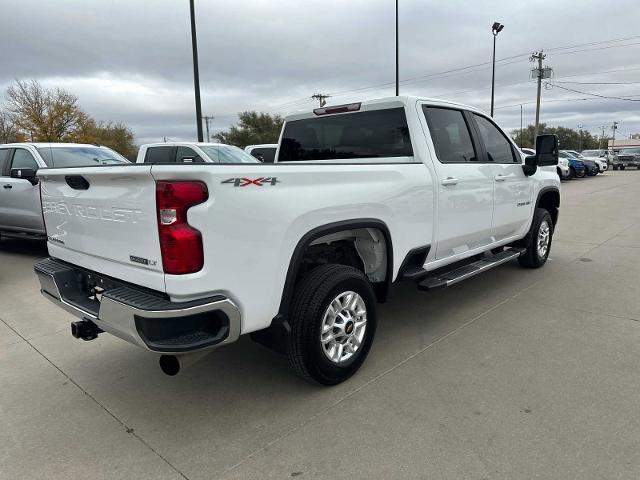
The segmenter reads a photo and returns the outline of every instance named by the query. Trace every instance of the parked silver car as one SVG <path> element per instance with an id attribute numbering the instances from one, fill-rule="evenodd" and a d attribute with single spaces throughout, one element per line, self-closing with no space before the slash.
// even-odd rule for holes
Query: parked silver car
<path id="1" fill-rule="evenodd" d="M 37 172 L 40 168 L 77 166 L 102 165 L 129 163 L 123 156 L 106 147 L 87 144 L 53 143 L 16 143 L 0 145 L 0 233 L 19 234 L 45 235 L 37 176 Z"/>

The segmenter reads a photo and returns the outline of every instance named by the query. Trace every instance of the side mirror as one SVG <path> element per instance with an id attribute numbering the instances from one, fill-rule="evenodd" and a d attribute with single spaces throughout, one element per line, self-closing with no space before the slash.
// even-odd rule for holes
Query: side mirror
<path id="1" fill-rule="evenodd" d="M 558 137 L 555 135 L 539 135 L 536 139 L 536 164 L 539 166 L 556 166 L 558 163 Z"/>
<path id="2" fill-rule="evenodd" d="M 37 170 L 30 168 L 12 168 L 10 174 L 10 178 L 23 179 L 29 181 L 32 185 L 36 185 L 38 183 L 37 174 Z"/>
<path id="3" fill-rule="evenodd" d="M 195 157 L 182 157 L 180 161 L 180 163 L 194 163 L 195 161 Z"/>
<path id="4" fill-rule="evenodd" d="M 536 155 L 526 156 L 523 170 L 525 175 L 530 176 L 536 173 L 538 166 L 554 166 L 558 164 L 558 147 L 559 143 L 556 135 L 539 135 L 536 139 Z"/>

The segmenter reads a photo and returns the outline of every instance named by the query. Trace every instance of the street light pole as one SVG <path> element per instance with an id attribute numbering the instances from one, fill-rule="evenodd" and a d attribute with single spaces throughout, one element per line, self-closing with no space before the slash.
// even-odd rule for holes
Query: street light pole
<path id="1" fill-rule="evenodd" d="M 395 56 L 395 95 L 399 97 L 399 34 L 398 27 L 399 23 L 398 18 L 398 0 L 396 0 L 395 5 L 395 45 L 396 49 Z"/>
<path id="2" fill-rule="evenodd" d="M 196 119 L 198 142 L 203 142 L 203 135 L 200 92 L 199 75 L 198 63 L 197 42 L 196 32 L 195 17 L 194 0 L 190 0 L 190 15 L 191 29 L 192 49 L 193 59 L 194 81 L 196 115 Z"/>
<path id="3" fill-rule="evenodd" d="M 493 42 L 493 49 L 492 72 L 491 100 L 491 112 L 490 114 L 492 118 L 494 114 L 494 101 L 495 79 L 495 62 L 496 40 L 497 34 L 505 27 L 498 22 L 494 22 L 492 26 Z"/>

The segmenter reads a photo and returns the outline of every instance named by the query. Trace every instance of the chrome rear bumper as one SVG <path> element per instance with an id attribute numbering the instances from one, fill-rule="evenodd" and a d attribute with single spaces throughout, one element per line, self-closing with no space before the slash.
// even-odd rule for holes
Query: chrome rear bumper
<path id="1" fill-rule="evenodd" d="M 191 302 L 172 302 L 162 294 L 141 288 L 49 257 L 33 266 L 39 279 L 43 295 L 57 305 L 78 318 L 92 321 L 101 329 L 138 346 L 159 353 L 181 353 L 203 350 L 234 342 L 239 337 L 241 329 L 241 316 L 238 307 L 222 294 Z"/>

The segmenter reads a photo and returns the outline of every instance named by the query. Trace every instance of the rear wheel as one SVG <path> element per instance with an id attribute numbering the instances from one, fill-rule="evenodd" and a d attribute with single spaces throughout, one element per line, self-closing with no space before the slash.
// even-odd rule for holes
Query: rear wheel
<path id="1" fill-rule="evenodd" d="M 620 170 L 625 170 L 626 167 L 623 165 L 621 165 L 619 166 Z"/>
<path id="2" fill-rule="evenodd" d="M 545 264 L 548 258 L 551 246 L 553 231 L 553 222 L 550 214 L 546 209 L 536 208 L 531 228 L 525 240 L 526 251 L 518 259 L 521 265 L 528 268 L 538 268 Z"/>
<path id="3" fill-rule="evenodd" d="M 373 290 L 368 279 L 361 271 L 349 266 L 333 264 L 319 266 L 308 272 L 296 289 L 290 316 L 291 331 L 287 347 L 287 355 L 290 365 L 295 372 L 305 378 L 326 385 L 334 385 L 347 379 L 358 370 L 368 355 L 376 331 L 376 303 Z"/>
<path id="4" fill-rule="evenodd" d="M 568 178 L 571 179 L 573 179 L 577 177 L 577 175 L 576 171 L 574 167 L 570 167 L 570 170 Z"/>

